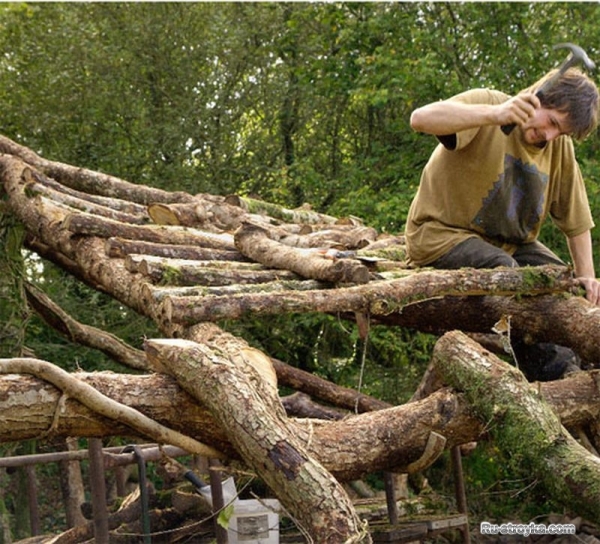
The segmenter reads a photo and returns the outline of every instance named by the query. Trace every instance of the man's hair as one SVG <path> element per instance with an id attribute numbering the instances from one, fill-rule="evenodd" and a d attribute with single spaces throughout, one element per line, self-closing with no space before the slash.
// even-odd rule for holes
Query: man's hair
<path id="1" fill-rule="evenodd" d="M 584 138 L 594 130 L 598 123 L 599 92 L 594 82 L 584 73 L 580 70 L 575 68 L 569 68 L 565 73 L 561 75 L 555 83 L 548 91 L 544 91 L 540 99 L 542 106 L 551 109 L 555 109 L 568 115 L 570 132 L 575 139 L 580 140 Z M 556 74 L 559 70 L 552 70 L 530 88 L 535 91 L 540 88 L 545 82 Z"/>

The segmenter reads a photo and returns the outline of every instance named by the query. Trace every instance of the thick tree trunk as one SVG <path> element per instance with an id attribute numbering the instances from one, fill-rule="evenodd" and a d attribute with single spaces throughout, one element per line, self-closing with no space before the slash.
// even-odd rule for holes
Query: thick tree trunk
<path id="1" fill-rule="evenodd" d="M 384 318 L 385 324 L 412 327 L 425 332 L 438 333 L 453 330 L 490 333 L 497 322 L 504 316 L 510 316 L 512 335 L 519 338 L 526 337 L 532 342 L 550 342 L 574 348 L 582 359 L 585 368 L 600 368 L 600 344 L 597 340 L 600 336 L 600 308 L 590 303 L 581 296 L 548 296 L 507 297 L 503 296 L 459 297 L 446 297 L 429 300 L 405 306 L 401 312 L 389 315 Z"/>
<path id="2" fill-rule="evenodd" d="M 254 367 L 240 360 L 234 362 L 192 342 L 163 340 L 146 342 L 146 350 L 152 360 L 158 360 L 194 398 L 207 405 L 243 458 L 271 488 L 299 525 L 318 543 L 370 542 L 370 538 L 357 515 L 349 498 L 339 483 L 311 456 L 297 436 L 273 390 L 264 386 L 261 376 L 254 371 Z"/>
<path id="3" fill-rule="evenodd" d="M 407 466 L 419 459 L 424 452 L 430 431 L 447 437 L 447 447 L 477 440 L 484 426 L 471 415 L 469 405 L 462 397 L 443 388 L 417 402 L 352 416 L 339 421 L 294 420 L 299 439 L 304 439 L 312 454 L 340 480 L 351 480 L 379 470 L 405 471 Z M 21 375 L 0 375 L 0 443 L 50 436 L 64 437 L 75 436 L 87 437 L 131 436 L 134 431 L 123 423 L 100 416 L 68 397 L 61 406 L 60 417 L 54 418 L 62 394 L 54 386 L 37 378 Z M 233 458 L 239 458 L 225 432 L 206 408 L 184 393 L 173 378 L 159 374 L 143 376 L 122 375 L 106 372 L 88 373 L 77 373 L 78 378 L 119 403 L 131 407 L 157 422 L 209 444 Z M 565 426 L 572 428 L 590 425 L 600 416 L 599 371 L 574 373 L 561 381 L 535 384 L 541 397 L 551 404 Z"/>
<path id="4" fill-rule="evenodd" d="M 442 337 L 436 345 L 433 362 L 443 381 L 464 392 L 474 412 L 486 426 L 496 445 L 508 455 L 519 469 L 535 475 L 547 490 L 550 496 L 566 505 L 571 511 L 576 512 L 595 522 L 600 521 L 600 502 L 597 497 L 600 486 L 600 459 L 583 448 L 565 429 L 549 404 L 540 399 L 536 389 L 529 384 L 521 372 L 487 352 L 461 332 L 451 332 Z"/>

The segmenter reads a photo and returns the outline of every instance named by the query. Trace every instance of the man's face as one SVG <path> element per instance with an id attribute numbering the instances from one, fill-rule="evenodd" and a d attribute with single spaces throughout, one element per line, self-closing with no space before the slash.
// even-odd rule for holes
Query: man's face
<path id="1" fill-rule="evenodd" d="M 568 114 L 554 109 L 548 109 L 544 107 L 539 107 L 536 111 L 534 115 L 521 127 L 523 132 L 525 142 L 532 145 L 542 145 L 555 139 L 564 134 L 569 134 Z"/>

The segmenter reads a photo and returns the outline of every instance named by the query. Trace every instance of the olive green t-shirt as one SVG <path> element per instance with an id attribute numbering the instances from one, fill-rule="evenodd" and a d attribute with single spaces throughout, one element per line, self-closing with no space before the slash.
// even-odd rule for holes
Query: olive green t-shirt
<path id="1" fill-rule="evenodd" d="M 507 137 L 498 126 L 486 126 L 460 132 L 455 135 L 456 146 L 450 150 L 441 143 L 437 146 L 423 171 L 418 191 L 410 207 L 406 228 L 407 249 L 412 264 L 421 266 L 429 264 L 469 237 L 478 236 L 510 253 L 519 245 L 536 240 L 545 219 L 548 215 L 568 238 L 590 230 L 594 225 L 581 172 L 577 163 L 571 137 L 562 136 L 548 143 L 542 148 L 524 143 L 521 128 L 517 127 Z M 466 103 L 498 104 L 510 98 L 502 92 L 477 88 L 451 98 Z"/>

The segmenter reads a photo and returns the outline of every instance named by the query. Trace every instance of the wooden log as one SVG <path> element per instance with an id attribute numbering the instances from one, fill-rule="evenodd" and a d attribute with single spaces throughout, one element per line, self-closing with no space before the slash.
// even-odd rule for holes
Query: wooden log
<path id="1" fill-rule="evenodd" d="M 316 375 L 291 366 L 281 361 L 271 358 L 280 385 L 289 387 L 297 391 L 304 393 L 329 404 L 359 413 L 388 408 L 388 404 L 378 399 L 369 396 L 350 388 L 343 387 L 323 379 Z"/>
<path id="2" fill-rule="evenodd" d="M 326 228 L 317 230 L 307 233 L 282 234 L 277 237 L 279 242 L 288 246 L 302 248 L 333 248 L 345 250 L 350 250 L 363 248 L 373 241 L 377 239 L 377 232 L 374 228 L 359 226 L 333 225 Z"/>
<path id="3" fill-rule="evenodd" d="M 471 414 L 469 404 L 462 396 L 442 388 L 419 401 L 353 416 L 336 423 L 311 420 L 295 420 L 294 427 L 298 436 L 327 470 L 343 481 L 353 480 L 379 470 L 407 471 L 410 465 L 422 457 L 431 431 L 447 438 L 446 448 L 480 440 L 484 425 Z M 96 436 L 100 437 L 129 436 L 132 431 L 121 422 L 104 418 L 70 398 L 60 404 L 60 417 L 54 417 L 62 395 L 54 386 L 38 378 L 18 375 L 0 375 L 0 443 L 37 438 L 48 435 L 58 437 Z M 80 373 L 78 378 L 118 402 L 131 407 L 160 423 L 209 444 L 235 459 L 239 457 L 223 430 L 206 408 L 184 392 L 173 378 L 161 374 L 143 375 L 121 375 L 108 372 Z M 569 428 L 588 426 L 597 420 L 600 414 L 600 399 L 598 395 L 599 370 L 572 374 L 560 381 L 535 384 L 537 394 L 548 401 Z"/>
<path id="4" fill-rule="evenodd" d="M 60 410 L 67 397 L 71 397 L 92 410 L 112 420 L 123 422 L 130 427 L 133 431 L 152 438 L 159 443 L 176 445 L 191 453 L 218 458 L 225 457 L 222 453 L 193 439 L 188 436 L 161 425 L 131 407 L 119 404 L 75 376 L 48 362 L 31 358 L 16 358 L 12 359 L 0 359 L 0 373 L 20 373 L 33 375 L 50 383 L 60 390 L 63 396 L 59 401 L 59 405 L 55 416 L 60 418 Z M 48 433 L 52 432 L 57 421 L 53 421 L 52 426 L 48 429 Z"/>
<path id="5" fill-rule="evenodd" d="M 380 318 L 380 322 L 388 325 L 409 326 L 425 332 L 440 334 L 446 331 L 458 329 L 467 332 L 490 333 L 497 322 L 504 316 L 510 316 L 511 335 L 516 338 L 526 338 L 531 342 L 550 342 L 569 347 L 575 350 L 582 360 L 582 364 L 585 369 L 600 368 L 600 346 L 596 339 L 600 337 L 600 308 L 590 303 L 581 296 L 528 296 L 518 297 L 494 296 L 490 292 L 488 296 L 468 298 L 450 296 L 427 300 L 404 307 L 403 311 Z M 574 284 L 575 293 L 582 291 Z"/>
<path id="6" fill-rule="evenodd" d="M 148 217 L 146 206 L 133 202 L 119 198 L 112 198 L 89 193 L 70 188 L 45 175 L 41 172 L 33 168 L 29 168 L 32 180 L 37 183 L 53 191 L 51 194 L 55 195 L 59 193 L 75 199 L 89 202 L 107 208 L 133 215 Z"/>
<path id="7" fill-rule="evenodd" d="M 297 392 L 281 399 L 283 405 L 288 416 L 328 420 L 338 420 L 344 418 L 347 414 L 342 411 L 315 403 L 309 396 L 303 393 Z"/>
<path id="8" fill-rule="evenodd" d="M 196 195 L 194 202 L 174 204 L 153 204 L 147 209 L 155 224 L 188 226 L 217 231 L 233 231 L 239 227 L 243 221 L 249 219 L 267 225 L 274 221 L 269 218 L 250 214 L 238 207 L 227 204 L 223 199 L 218 201 L 208 195 Z"/>
<path id="9" fill-rule="evenodd" d="M 292 210 L 275 204 L 237 195 L 230 195 L 226 197 L 225 202 L 233 206 L 238 206 L 247 212 L 265 215 L 275 218 L 288 223 L 313 224 L 334 224 L 338 218 L 315 212 L 309 209 L 300 209 Z"/>
<path id="10" fill-rule="evenodd" d="M 255 225 L 244 224 L 235 234 L 235 244 L 241 253 L 269 268 L 285 269 L 293 271 L 303 277 L 334 283 L 366 283 L 371 278 L 368 269 L 358 261 L 349 259 L 334 260 L 328 259 L 314 252 L 309 252 L 289 247 L 270 239 L 269 234 L 266 230 Z"/>
<path id="11" fill-rule="evenodd" d="M 281 270 L 266 270 L 261 265 L 254 263 L 234 263 L 230 261 L 223 262 L 224 266 L 220 267 L 218 262 L 207 261 L 202 265 L 190 263 L 186 264 L 176 264 L 172 266 L 165 260 L 159 261 L 141 256 L 127 256 L 126 261 L 126 267 L 129 271 L 141 273 L 153 282 L 173 286 L 239 286 L 243 284 L 260 284 L 286 280 L 290 281 L 299 280 L 298 276 L 292 272 Z"/>
<path id="12" fill-rule="evenodd" d="M 295 435 L 318 461 L 340 481 L 355 480 L 367 474 L 388 468 L 401 471 L 420 458 L 426 446 L 431 429 L 448 437 L 450 445 L 477 440 L 482 428 L 477 420 L 469 416 L 468 408 L 446 390 L 437 392 L 420 402 L 347 418 L 331 427 L 332 422 L 305 419 L 293 421 Z M 106 437 L 131 436 L 132 430 L 121 421 L 105 418 L 72 399 L 61 400 L 61 393 L 52 385 L 38 378 L 13 374 L 0 376 L 0 443 L 47 437 Z M 78 378 L 119 403 L 130 407 L 160 423 L 211 445 L 232 459 L 241 459 L 223 429 L 207 409 L 182 390 L 173 378 L 160 374 L 144 376 L 120 375 L 108 372 L 85 373 L 80 372 Z M 379 432 L 388 437 L 384 442 L 376 438 Z M 55 416 L 58 406 L 60 410 L 60 417 Z"/>
<path id="13" fill-rule="evenodd" d="M 466 269 L 424 271 L 391 281 L 372 281 L 368 284 L 321 291 L 293 292 L 243 295 L 227 297 L 180 298 L 172 297 L 165 300 L 160 313 L 177 323 L 189 325 L 205 321 L 216 321 L 223 318 L 238 319 L 251 314 L 255 316 L 292 313 L 317 312 L 339 314 L 361 312 L 376 320 L 399 320 L 410 304 L 429 299 L 460 295 L 479 296 L 486 294 L 518 297 L 524 294 L 533 295 L 571 292 L 577 285 L 569 270 L 563 267 L 534 267 L 524 268 L 485 270 Z"/>
<path id="14" fill-rule="evenodd" d="M 157 243 L 183 245 L 195 244 L 204 247 L 220 249 L 234 250 L 233 236 L 228 234 L 220 234 L 179 227 L 165 227 L 149 225 L 142 226 L 128 224 L 101 218 L 87 214 L 82 213 L 78 214 L 69 214 L 64 220 L 64 228 L 75 234 L 84 234 L 90 236 L 96 236 L 104 238 L 119 237 Z"/>
<path id="15" fill-rule="evenodd" d="M 320 464 L 313 460 L 288 422 L 282 407 L 269 389 L 262 389 L 260 379 L 247 380 L 254 370 L 250 365 L 235 364 L 198 344 L 184 341 L 147 341 L 146 348 L 149 358 L 159 360 L 176 378 L 178 382 L 195 398 L 206 404 L 228 434 L 230 439 L 244 459 L 271 488 L 287 510 L 291 512 L 297 523 L 315 540 L 322 543 L 371 542 L 370 538 L 343 488 Z"/>
<path id="16" fill-rule="evenodd" d="M 597 499 L 600 486 L 600 458 L 589 453 L 569 434 L 549 405 L 542 400 L 520 371 L 487 352 L 463 333 L 456 331 L 445 334 L 436 345 L 433 358 L 434 365 L 444 381 L 465 394 L 475 413 L 486 426 L 495 443 L 513 462 L 518 469 L 534 475 L 545 488 L 549 496 L 571 510 L 594 522 L 600 521 L 600 503 Z"/>
<path id="17" fill-rule="evenodd" d="M 237 250 L 224 250 L 212 248 L 200 247 L 193 245 L 178 245 L 148 242 L 137 240 L 132 240 L 116 237 L 111 237 L 106 240 L 105 249 L 107 256 L 114 258 L 123 258 L 128 255 L 133 254 L 141 254 L 178 259 L 232 261 L 248 262 L 250 261 Z"/>
<path id="18" fill-rule="evenodd" d="M 203 221 L 199 217 L 196 210 L 197 206 L 195 203 L 169 204 L 155 203 L 148 206 L 148 212 L 154 223 L 158 225 L 198 226 L 203 225 Z"/>
<path id="19" fill-rule="evenodd" d="M 127 224 L 143 225 L 148 223 L 147 217 L 139 216 L 107 208 L 94 204 L 86 204 L 83 202 L 74 202 L 67 203 L 68 199 L 64 198 L 60 200 L 49 198 L 38 191 L 27 191 L 35 195 L 40 199 L 45 202 L 47 206 L 51 204 L 58 210 L 62 210 L 63 215 L 67 215 L 78 212 L 91 214 L 98 217 L 103 217 L 110 220 Z"/>
<path id="20" fill-rule="evenodd" d="M 181 259 L 140 254 L 129 254 L 125 259 L 125 263 L 127 268 L 132 271 L 138 271 L 147 274 L 152 270 L 171 270 L 185 274 L 192 271 L 205 269 L 224 270 L 253 271 L 264 271 L 265 267 L 258 263 L 247 261 L 242 262 L 234 261 L 199 260 Z"/>
<path id="21" fill-rule="evenodd" d="M 137 212 L 120 209 L 125 207 L 117 205 L 118 199 L 113 199 L 103 198 L 102 202 L 95 202 L 94 199 L 85 198 L 86 194 L 73 191 L 70 193 L 58 190 L 49 185 L 36 181 L 36 177 L 31 169 L 27 169 L 23 171 L 26 180 L 28 175 L 32 180 L 26 182 L 25 190 L 30 194 L 42 196 L 52 201 L 57 205 L 62 206 L 67 210 L 77 210 L 97 215 L 118 221 L 136 224 L 145 224 L 149 222 L 149 217 L 145 212 L 144 208 Z M 97 197 L 97 201 L 102 197 Z"/>
<path id="22" fill-rule="evenodd" d="M 43 319 L 53 328 L 62 334 L 71 341 L 84 345 L 91 346 L 106 354 L 114 360 L 134 369 L 144 370 L 148 368 L 147 361 L 143 353 L 133 348 L 115 336 L 102 330 L 81 323 L 75 320 L 39 289 L 30 284 L 26 284 L 25 289 L 28 302 Z"/>
<path id="23" fill-rule="evenodd" d="M 251 283 L 215 286 L 202 286 L 164 287 L 147 284 L 148 294 L 155 302 L 160 302 L 168 297 L 207 296 L 227 296 L 238 295 L 244 293 L 262 293 L 300 290 L 298 291 L 325 289 L 330 287 L 328 284 L 314 280 L 307 280 L 285 279 L 277 275 L 279 279 L 255 284 Z"/>
<path id="24" fill-rule="evenodd" d="M 142 204 L 148 204 L 154 202 L 185 202 L 194 199 L 189 193 L 179 192 L 170 192 L 157 189 L 141 184 L 135 184 L 106 174 L 53 161 L 48 160 L 39 156 L 30 149 L 15 142 L 4 136 L 0 135 L 0 152 L 14 157 L 27 164 L 36 168 L 48 176 L 68 186 L 83 192 L 115 198 L 120 198 Z"/>

